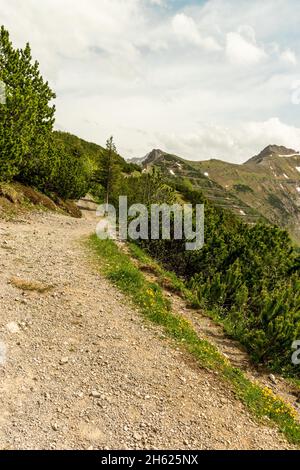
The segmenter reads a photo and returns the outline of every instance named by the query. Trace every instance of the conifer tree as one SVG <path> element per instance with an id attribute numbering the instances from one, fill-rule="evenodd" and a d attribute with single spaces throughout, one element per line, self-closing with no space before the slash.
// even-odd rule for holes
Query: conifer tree
<path id="1" fill-rule="evenodd" d="M 108 205 L 113 196 L 113 192 L 118 182 L 120 175 L 120 168 L 117 159 L 117 150 L 112 136 L 106 141 L 106 151 L 103 158 L 102 163 L 101 178 L 100 176 L 102 186 L 105 188 L 105 201 Z"/>
<path id="2" fill-rule="evenodd" d="M 9 180 L 18 175 L 26 182 L 31 175 L 38 176 L 40 168 L 45 166 L 45 161 L 48 157 L 49 142 L 54 122 L 55 107 L 50 104 L 55 97 L 47 82 L 44 81 L 39 71 L 39 63 L 33 62 L 29 44 L 23 49 L 14 49 L 7 30 L 2 26 L 0 30 L 0 80 L 5 84 L 6 98 L 6 104 L 0 104 L 0 180 Z"/>

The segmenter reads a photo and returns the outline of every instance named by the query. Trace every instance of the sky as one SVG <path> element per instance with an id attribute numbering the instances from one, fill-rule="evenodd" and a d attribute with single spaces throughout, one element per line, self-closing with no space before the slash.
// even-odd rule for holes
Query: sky
<path id="1" fill-rule="evenodd" d="M 57 94 L 56 129 L 74 133 L 82 138 L 104 145 L 109 136 L 113 135 L 120 154 L 127 158 L 142 157 L 155 147 L 195 161 L 216 158 L 238 163 L 245 161 L 269 144 L 277 144 L 300 150 L 300 4 L 298 0 L 144 0 L 11 0 L 0 0 L 0 22 L 9 30 L 14 43 L 18 48 L 30 41 L 33 56 L 38 60 L 43 74 Z"/>

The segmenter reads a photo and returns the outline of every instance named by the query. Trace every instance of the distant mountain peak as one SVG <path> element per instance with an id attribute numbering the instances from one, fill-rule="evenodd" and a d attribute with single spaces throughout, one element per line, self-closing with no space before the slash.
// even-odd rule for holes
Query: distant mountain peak
<path id="1" fill-rule="evenodd" d="M 134 163 L 142 166 L 145 165 L 153 163 L 157 160 L 162 156 L 166 154 L 167 153 L 159 149 L 153 149 L 153 150 L 143 157 L 139 158 L 132 158 L 127 161 L 130 163 Z"/>
<path id="2" fill-rule="evenodd" d="M 259 154 L 253 157 L 245 163 L 247 164 L 252 163 L 260 164 L 258 163 L 263 163 L 265 159 L 267 159 L 271 157 L 288 157 L 292 156 L 299 155 L 299 152 L 295 151 L 294 149 L 290 149 L 284 146 L 274 145 L 268 145 L 267 147 L 262 150 Z"/>
<path id="3" fill-rule="evenodd" d="M 143 161 L 144 164 L 149 164 L 153 163 L 159 159 L 161 157 L 167 153 L 159 149 L 154 149 L 146 155 Z"/>

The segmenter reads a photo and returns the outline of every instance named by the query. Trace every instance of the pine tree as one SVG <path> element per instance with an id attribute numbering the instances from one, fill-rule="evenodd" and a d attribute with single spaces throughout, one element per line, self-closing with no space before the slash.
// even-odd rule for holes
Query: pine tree
<path id="1" fill-rule="evenodd" d="M 100 181 L 102 185 L 105 189 L 105 201 L 107 205 L 113 197 L 113 193 L 117 185 L 120 175 L 120 168 L 117 159 L 118 156 L 116 147 L 114 143 L 113 136 L 112 136 L 107 140 L 106 147 L 106 151 L 103 158 L 101 166 L 102 166 L 101 172 Z"/>
<path id="2" fill-rule="evenodd" d="M 39 71 L 39 64 L 32 61 L 31 51 L 28 43 L 24 49 L 15 49 L 10 40 L 8 31 L 2 26 L 0 30 L 0 79 L 6 86 L 6 103 L 0 106 L 0 180 L 10 180 L 17 175 L 22 180 L 29 183 L 32 176 L 37 180 L 41 168 L 45 168 L 45 161 L 48 157 L 49 142 L 54 122 L 55 107 L 50 104 L 55 95 L 50 88 L 48 83 L 44 81 Z"/>

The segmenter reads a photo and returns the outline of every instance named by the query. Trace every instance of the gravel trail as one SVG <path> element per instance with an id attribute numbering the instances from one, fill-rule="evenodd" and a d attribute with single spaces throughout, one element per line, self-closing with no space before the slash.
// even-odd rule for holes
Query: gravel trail
<path id="1" fill-rule="evenodd" d="M 0 220 L 0 449 L 254 449 L 286 449 L 290 447 L 276 429 L 256 423 L 241 404 L 215 374 L 199 369 L 196 364 L 173 346 L 162 334 L 160 329 L 149 325 L 121 294 L 104 279 L 92 265 L 81 240 L 95 230 L 96 222 L 92 205 L 84 201 L 84 218 L 80 220 L 52 213 L 32 214 L 23 220 L 9 222 Z"/>

